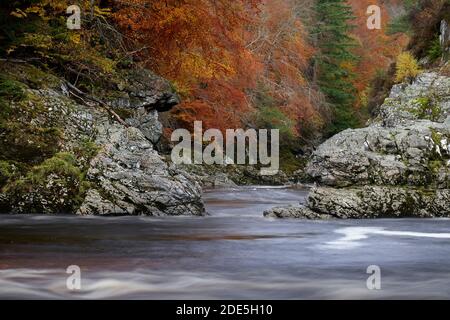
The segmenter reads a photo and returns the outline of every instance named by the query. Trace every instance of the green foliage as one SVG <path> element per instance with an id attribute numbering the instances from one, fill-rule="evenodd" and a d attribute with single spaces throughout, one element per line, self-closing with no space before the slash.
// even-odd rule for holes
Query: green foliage
<path id="1" fill-rule="evenodd" d="M 441 46 L 439 37 L 437 37 L 431 41 L 429 49 L 427 51 L 427 55 L 429 59 L 433 62 L 442 57 L 444 53 Z"/>
<path id="2" fill-rule="evenodd" d="M 41 164 L 32 168 L 32 169 L 27 175 L 25 179 L 30 185 L 42 184 L 50 174 L 55 174 L 62 177 L 71 177 L 78 180 L 82 180 L 82 173 L 76 165 L 76 159 L 72 154 L 68 153 L 58 153 L 53 157 L 46 160 Z"/>
<path id="3" fill-rule="evenodd" d="M 80 145 L 74 148 L 74 153 L 76 156 L 81 165 L 82 165 L 87 168 L 89 165 L 89 161 L 96 156 L 101 149 L 97 144 L 91 140 L 87 139 L 85 139 L 81 141 Z"/>
<path id="4" fill-rule="evenodd" d="M 10 162 L 4 161 L 0 161 L 0 188 L 7 182 L 9 178 L 11 178 L 14 174 L 14 166 L 9 163 Z"/>
<path id="5" fill-rule="evenodd" d="M 1 191 L 20 198 L 31 192 L 44 193 L 49 193 L 49 196 L 64 197 L 68 199 L 62 199 L 65 207 L 60 208 L 60 210 L 72 210 L 74 206 L 80 205 L 85 193 L 90 188 L 90 184 L 86 179 L 86 173 L 78 166 L 76 157 L 73 154 L 65 152 L 61 152 L 56 154 L 42 163 L 31 168 L 26 174 L 19 178 L 8 182 Z M 38 210 L 35 212 L 42 212 L 41 203 L 32 203 L 29 210 Z M 57 201 L 51 205 L 58 205 Z"/>
<path id="6" fill-rule="evenodd" d="M 14 100 L 21 100 L 25 97 L 24 88 L 23 84 L 19 83 L 19 82 L 8 79 L 4 76 L 0 76 L 0 97 L 9 99 Z"/>
<path id="7" fill-rule="evenodd" d="M 43 119 L 48 119 L 48 109 L 41 97 L 32 93 L 28 93 L 26 97 L 19 94 L 18 87 L 27 87 L 23 84 L 9 81 L 6 83 L 14 83 L 13 88 L 16 88 L 14 92 L 15 99 L 8 98 L 8 107 L 7 112 L 3 112 L 0 124 L 0 131 L 2 135 L 2 139 L 0 139 L 0 148 L 2 151 L 0 154 L 0 160 L 11 160 L 25 163 L 34 164 L 38 163 L 49 157 L 53 156 L 58 150 L 62 134 L 60 129 L 51 123 L 42 123 Z"/>
<path id="8" fill-rule="evenodd" d="M 280 168 L 283 172 L 287 174 L 291 174 L 298 170 L 303 168 L 307 165 L 307 161 L 305 157 L 296 157 L 293 153 L 289 148 L 282 148 L 280 151 Z"/>
<path id="9" fill-rule="evenodd" d="M 315 9 L 316 13 L 317 25 L 312 32 L 316 39 L 317 43 L 318 52 L 314 58 L 316 66 L 318 83 L 321 89 L 334 109 L 334 121 L 333 121 L 328 133 L 333 134 L 350 127 L 357 126 L 357 120 L 354 114 L 353 109 L 356 91 L 352 83 L 352 80 L 354 76 L 351 70 L 351 66 L 358 58 L 351 53 L 351 49 L 356 46 L 354 39 L 349 35 L 354 26 L 349 23 L 354 19 L 352 9 L 345 0 L 318 0 Z"/>
<path id="10" fill-rule="evenodd" d="M 266 129 L 276 129 L 280 130 L 280 136 L 283 141 L 283 138 L 289 139 L 293 138 L 294 134 L 294 127 L 295 123 L 285 114 L 276 106 L 276 101 L 262 85 L 259 85 L 255 93 L 254 102 L 256 107 L 257 107 L 256 124 L 258 127 Z"/>
<path id="11" fill-rule="evenodd" d="M 440 117 L 442 112 L 441 108 L 433 102 L 432 98 L 428 97 L 423 97 L 416 99 L 418 106 L 419 107 L 412 109 L 414 110 L 408 110 L 412 113 L 417 115 L 419 119 L 425 119 L 433 121 L 437 121 Z"/>
<path id="12" fill-rule="evenodd" d="M 4 76 L 0 76 L 0 128 L 7 118 L 11 111 L 10 106 L 11 101 L 17 101 L 22 100 L 25 96 L 24 89 L 23 91 L 23 86 L 19 83 L 15 81 L 8 79 Z"/>
<path id="13" fill-rule="evenodd" d="M 388 35 L 392 35 L 398 33 L 403 33 L 410 34 L 411 30 L 412 30 L 412 26 L 409 18 L 408 15 L 401 15 L 403 16 L 396 17 L 392 19 L 388 25 L 387 29 L 387 33 Z"/>
<path id="14" fill-rule="evenodd" d="M 398 33 L 403 33 L 411 35 L 413 28 L 412 22 L 410 16 L 411 12 L 420 7 L 420 0 L 403 0 L 403 6 L 405 10 L 405 13 L 393 18 L 389 23 L 387 29 L 387 34 L 390 35 Z"/>
<path id="15" fill-rule="evenodd" d="M 95 6 L 94 17 L 86 16 L 81 30 L 69 30 L 66 25 L 66 16 L 65 11 L 68 5 L 67 1 L 59 0 L 45 0 L 41 1 L 16 1 L 0 5 L 0 18 L 4 17 L 0 24 L 0 54 L 12 58 L 39 58 L 35 63 L 51 68 L 71 82 L 76 83 L 82 90 L 93 91 L 99 87 L 105 86 L 105 81 L 118 78 L 116 72 L 117 66 L 124 54 L 123 49 L 116 33 L 111 32 L 110 25 L 106 22 L 104 17 L 109 14 L 109 10 L 104 10 Z M 78 3 L 82 8 L 82 12 L 90 12 L 90 1 L 85 0 Z"/>
<path id="16" fill-rule="evenodd" d="M 258 118 L 257 122 L 259 127 L 269 129 L 276 129 L 280 130 L 280 136 L 293 136 L 293 130 L 294 122 L 278 108 L 274 107 L 264 107 L 261 109 L 259 109 Z"/>

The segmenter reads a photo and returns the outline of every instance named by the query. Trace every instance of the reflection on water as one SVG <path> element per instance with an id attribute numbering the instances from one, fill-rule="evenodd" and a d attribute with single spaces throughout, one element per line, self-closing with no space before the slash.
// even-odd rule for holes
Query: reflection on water
<path id="1" fill-rule="evenodd" d="M 187 299 L 306 299 L 437 298 L 450 298 L 450 220 L 417 220 L 326 221 L 268 220 L 261 216 L 265 209 L 282 204 L 296 204 L 304 199 L 307 190 L 271 188 L 242 188 L 205 192 L 205 198 L 210 216 L 205 218 L 193 217 L 152 218 L 146 217 L 118 217 L 112 218 L 56 216 L 0 216 L 0 298 L 65 298 L 106 299 L 110 298 Z M 66 268 L 70 265 L 80 265 L 82 272 L 82 291 L 71 292 L 66 289 Z M 379 265 L 382 271 L 382 291 L 369 291 L 366 287 L 368 265 Z"/>

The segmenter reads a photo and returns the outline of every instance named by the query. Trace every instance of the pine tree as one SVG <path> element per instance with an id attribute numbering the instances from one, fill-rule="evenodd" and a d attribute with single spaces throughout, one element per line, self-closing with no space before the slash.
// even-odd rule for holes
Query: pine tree
<path id="1" fill-rule="evenodd" d="M 317 52 L 314 58 L 315 67 L 314 76 L 320 88 L 333 108 L 333 120 L 330 130 L 330 134 L 334 134 L 347 128 L 355 126 L 357 122 L 353 107 L 355 100 L 355 89 L 351 81 L 353 76 L 352 72 L 349 69 L 349 65 L 355 62 L 357 58 L 351 53 L 351 48 L 355 47 L 355 42 L 350 36 L 350 32 L 354 27 L 350 22 L 354 18 L 352 10 L 345 0 L 317 0 L 315 8 L 316 20 L 316 25 L 313 30 L 313 35 L 316 42 Z"/>

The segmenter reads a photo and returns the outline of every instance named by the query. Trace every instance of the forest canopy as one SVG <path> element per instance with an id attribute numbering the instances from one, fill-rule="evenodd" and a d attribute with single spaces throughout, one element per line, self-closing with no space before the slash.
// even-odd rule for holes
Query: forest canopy
<path id="1" fill-rule="evenodd" d="M 71 80 L 95 83 L 98 75 L 113 74 L 116 68 L 125 67 L 131 63 L 143 65 L 170 80 L 183 101 L 169 116 L 170 127 L 191 127 L 194 120 L 203 120 L 205 128 L 237 128 L 260 127 L 281 129 L 285 142 L 296 141 L 311 145 L 317 137 L 330 135 L 346 128 L 360 126 L 368 117 L 368 100 L 373 92 L 373 81 L 387 70 L 405 48 L 408 41 L 408 32 L 398 27 L 404 16 L 418 5 L 418 1 L 384 0 L 112 0 L 79 0 L 74 2 L 82 8 L 83 22 L 82 30 L 67 30 L 66 25 L 68 0 L 25 0 L 2 3 L 2 55 L 13 57 L 31 53 L 44 60 L 49 67 L 63 68 Z M 367 29 L 367 7 L 377 4 L 381 9 L 381 29 Z"/>

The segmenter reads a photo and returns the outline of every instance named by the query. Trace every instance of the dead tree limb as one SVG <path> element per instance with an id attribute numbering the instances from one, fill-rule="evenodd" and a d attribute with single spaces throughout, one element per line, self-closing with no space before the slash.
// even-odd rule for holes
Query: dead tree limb
<path id="1" fill-rule="evenodd" d="M 81 100 L 84 104 L 89 106 L 89 105 L 85 99 L 90 100 L 97 103 L 114 117 L 118 122 L 126 127 L 130 127 L 129 126 L 115 111 L 110 108 L 108 104 L 97 98 L 88 94 L 83 92 L 79 89 L 67 81 L 66 83 L 69 89 L 69 93 L 73 95 L 75 97 Z"/>

